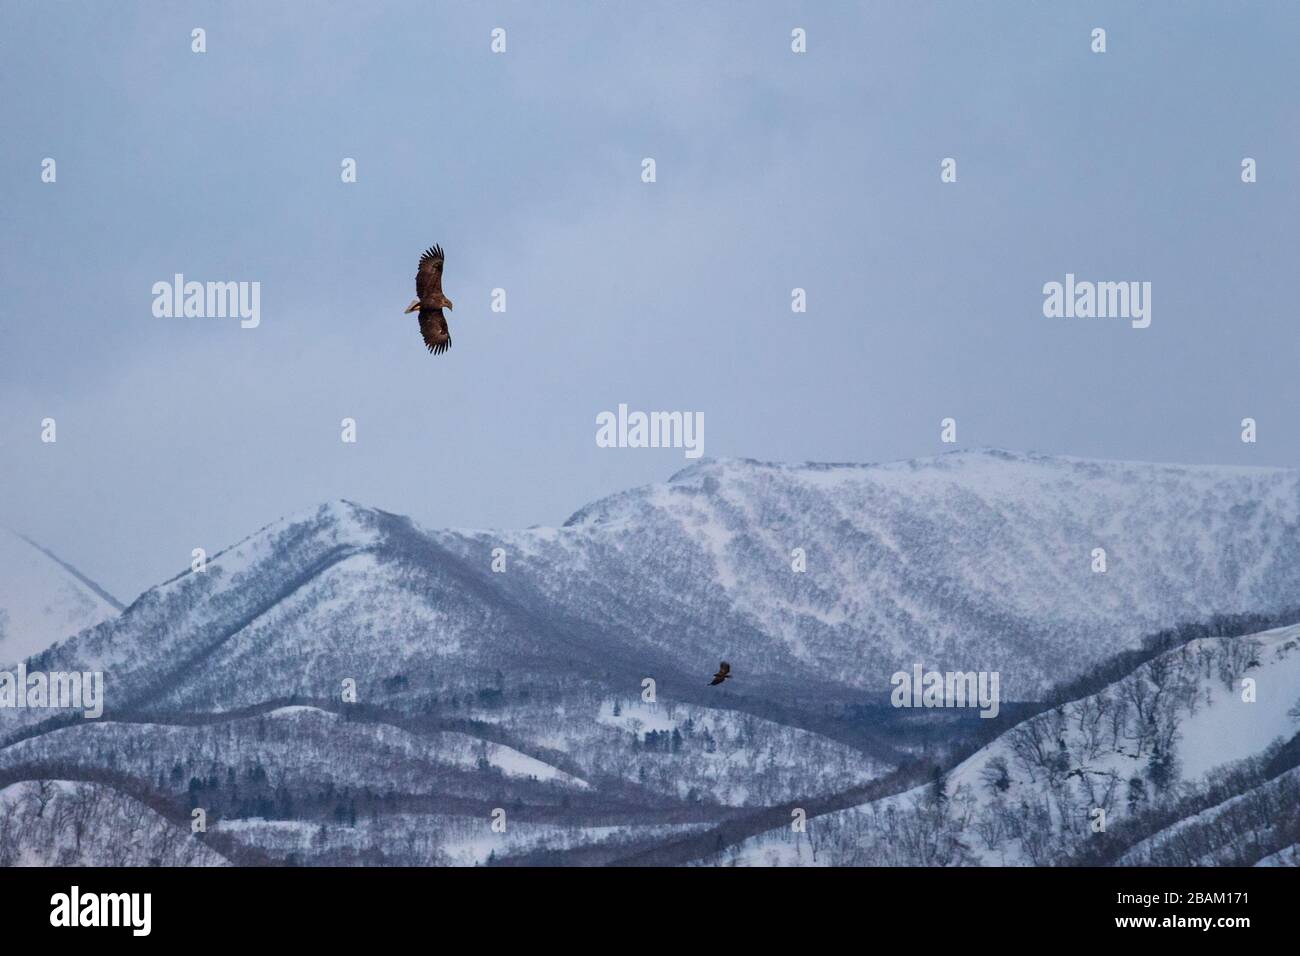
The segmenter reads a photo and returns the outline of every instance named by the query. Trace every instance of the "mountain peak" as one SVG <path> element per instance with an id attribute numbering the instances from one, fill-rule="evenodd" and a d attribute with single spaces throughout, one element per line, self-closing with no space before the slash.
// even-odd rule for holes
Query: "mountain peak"
<path id="1" fill-rule="evenodd" d="M 354 539 L 359 543 L 367 543 L 372 539 L 375 520 L 383 513 L 378 510 L 341 497 L 325 500 L 314 506 L 291 512 L 263 527 L 256 534 L 267 532 L 279 532 L 299 525 L 310 525 L 330 528 L 337 534 Z"/>

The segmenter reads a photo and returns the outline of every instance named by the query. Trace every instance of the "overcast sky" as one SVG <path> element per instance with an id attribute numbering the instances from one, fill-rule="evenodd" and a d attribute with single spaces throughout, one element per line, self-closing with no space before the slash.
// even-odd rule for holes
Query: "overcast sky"
<path id="1" fill-rule="evenodd" d="M 588 500 L 665 477 L 687 464 L 681 450 L 597 449 L 595 415 L 617 407 L 704 412 L 706 456 L 871 461 L 940 454 L 939 419 L 957 418 L 959 444 L 1108 458 L 1300 466 L 1296 242 L 1300 140 L 1299 6 L 1293 3 L 746 3 L 576 2 L 53 4 L 9 0 L 0 6 L 0 276 L 4 291 L 0 356 L 0 522 L 34 537 L 125 600 L 187 566 L 192 547 L 215 551 L 279 516 L 340 496 L 409 515 L 430 526 L 507 527 L 559 523 Z M 261 326 L 244 330 L 234 318 L 155 318 L 151 287 L 179 272 L 194 280 L 261 282 Z M 1044 318 L 1042 286 L 1073 272 L 1081 279 L 1152 283 L 1150 328 L 1117 319 Z M 407 306 L 421 249 L 443 244 L 454 348 L 438 358 L 426 354 Z M 1244 416 L 1259 420 L 1258 444 L 1238 440 Z M 1258 160 L 1258 183 L 1241 183 L 1242 157 Z M 357 419 L 358 443 L 340 441 L 342 418 Z M 792 28 L 807 29 L 807 54 L 790 51 Z M 944 157 L 957 159 L 957 183 L 939 182 Z M 791 313 L 792 288 L 807 289 L 807 313 Z M 43 418 L 57 419 L 57 443 L 39 441 Z M 1092 28 L 1106 28 L 1107 53 L 1090 51 Z M 358 182 L 340 182 L 343 158 L 357 160 Z M 491 289 L 506 289 L 507 312 L 490 312 Z M 206 29 L 207 53 L 191 53 L 192 28 Z M 506 29 L 507 53 L 490 51 L 492 28 Z M 642 158 L 656 159 L 657 183 L 642 183 Z M 45 157 L 57 160 L 57 182 L 40 181 Z"/>

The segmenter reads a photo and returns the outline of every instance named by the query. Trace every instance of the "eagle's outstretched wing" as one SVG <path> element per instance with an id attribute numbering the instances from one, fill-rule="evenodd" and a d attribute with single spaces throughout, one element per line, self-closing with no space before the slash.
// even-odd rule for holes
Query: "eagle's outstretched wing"
<path id="1" fill-rule="evenodd" d="M 442 275 L 445 256 L 439 244 L 426 250 L 420 258 L 416 279 L 417 298 L 422 301 L 442 294 Z M 421 317 L 421 324 L 423 328 L 423 311 Z"/>
<path id="2" fill-rule="evenodd" d="M 422 337 L 429 351 L 434 354 L 440 354 L 450 348 L 451 340 L 443 309 L 439 308 L 421 308 L 419 312 L 419 326 Z"/>

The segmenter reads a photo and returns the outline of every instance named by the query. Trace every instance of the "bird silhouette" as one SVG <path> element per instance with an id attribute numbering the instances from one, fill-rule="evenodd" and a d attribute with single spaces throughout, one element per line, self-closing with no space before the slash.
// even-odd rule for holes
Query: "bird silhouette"
<path id="1" fill-rule="evenodd" d="M 717 672 L 708 686 L 713 686 L 721 684 L 731 676 L 730 672 L 731 668 L 729 662 L 722 661 Z"/>

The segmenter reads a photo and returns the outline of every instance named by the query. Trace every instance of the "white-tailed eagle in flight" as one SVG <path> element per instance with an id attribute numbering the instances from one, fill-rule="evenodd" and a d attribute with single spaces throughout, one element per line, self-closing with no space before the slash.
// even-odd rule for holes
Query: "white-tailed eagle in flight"
<path id="1" fill-rule="evenodd" d="M 454 309 L 453 302 L 442 293 L 442 275 L 445 256 L 439 244 L 424 251 L 420 259 L 416 279 L 417 298 L 406 308 L 405 313 L 418 311 L 419 327 L 424 342 L 431 353 L 440 354 L 450 348 L 451 342 L 448 325 L 443 310 Z"/>

